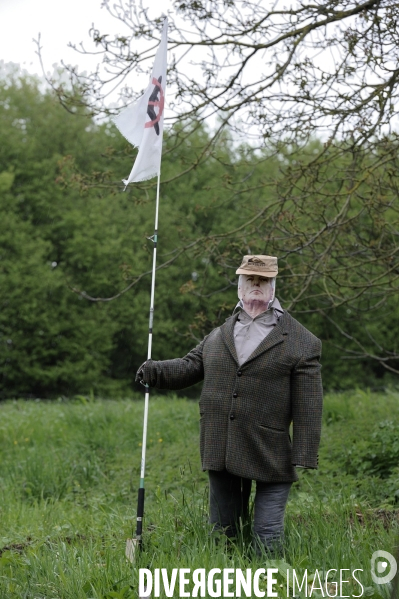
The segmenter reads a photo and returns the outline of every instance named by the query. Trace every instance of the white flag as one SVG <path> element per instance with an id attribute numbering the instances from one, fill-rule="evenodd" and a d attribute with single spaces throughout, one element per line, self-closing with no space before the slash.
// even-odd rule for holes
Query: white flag
<path id="1" fill-rule="evenodd" d="M 135 103 L 127 107 L 114 119 L 114 123 L 125 138 L 133 145 L 140 148 L 129 177 L 123 181 L 126 186 L 131 182 L 136 182 L 146 180 L 158 175 L 160 171 L 163 131 L 163 119 L 165 96 L 167 61 L 167 34 L 168 22 L 165 18 L 160 45 L 156 54 L 150 82 L 142 97 Z"/>

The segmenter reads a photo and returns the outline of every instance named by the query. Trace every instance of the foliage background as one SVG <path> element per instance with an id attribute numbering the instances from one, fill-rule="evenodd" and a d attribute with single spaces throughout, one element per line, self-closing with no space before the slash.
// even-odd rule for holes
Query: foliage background
<path id="1" fill-rule="evenodd" d="M 52 92 L 35 79 L 9 67 L 0 80 L 0 205 L 2 226 L 0 230 L 0 397 L 24 396 L 51 397 L 90 392 L 111 396 L 127 394 L 134 386 L 134 372 L 146 356 L 151 261 L 155 190 L 152 184 L 124 191 L 120 180 L 129 172 L 135 153 L 108 120 L 98 124 L 83 107 L 66 112 Z M 351 337 L 374 347 L 376 343 L 396 353 L 398 314 L 396 298 L 390 294 L 380 306 L 383 288 L 375 288 L 376 302 L 357 305 L 362 317 L 343 301 L 326 316 L 320 297 L 320 281 L 310 284 L 300 300 L 292 302 L 291 288 L 301 288 L 294 275 L 302 269 L 301 254 L 286 252 L 284 235 L 278 236 L 279 213 L 269 220 L 267 214 L 278 200 L 275 182 L 284 183 L 285 174 L 295 160 L 295 152 L 269 155 L 266 147 L 261 153 L 244 144 L 237 147 L 224 132 L 205 162 L 200 159 L 211 136 L 204 125 L 196 124 L 189 137 L 182 136 L 178 145 L 166 135 L 162 174 L 159 245 L 159 269 L 157 276 L 153 355 L 156 360 L 184 355 L 198 340 L 229 316 L 236 303 L 235 270 L 243 254 L 253 252 L 283 255 L 277 289 L 278 297 L 291 313 L 323 340 L 324 385 L 328 389 L 396 384 L 395 376 L 368 355 L 354 360 L 347 351 L 358 349 Z M 365 211 L 356 224 L 358 235 L 373 236 L 378 225 Z M 113 301 L 88 301 L 85 297 L 110 298 L 134 282 L 133 288 Z M 323 145 L 315 139 L 306 147 L 310 157 L 323 149 Z M 339 156 L 327 166 L 335 174 L 342 166 Z M 254 223 L 248 234 L 239 229 L 243 221 Z M 289 223 L 290 206 L 285 205 L 284 220 Z M 344 337 L 329 317 L 346 329 Z M 396 213 L 383 216 L 395 223 Z M 296 215 L 294 225 L 299 229 L 302 225 Z M 320 204 L 315 201 L 315 219 Z M 199 390 L 187 390 L 195 397 Z M 187 168 L 185 177 L 176 176 Z"/>

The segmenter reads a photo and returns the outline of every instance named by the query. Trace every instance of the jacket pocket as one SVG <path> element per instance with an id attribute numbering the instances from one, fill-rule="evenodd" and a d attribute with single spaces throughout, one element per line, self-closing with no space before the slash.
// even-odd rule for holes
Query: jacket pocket
<path id="1" fill-rule="evenodd" d="M 258 425 L 263 429 L 273 431 L 273 432 L 286 433 L 286 430 L 282 428 L 279 428 L 266 425 L 262 424 Z"/>

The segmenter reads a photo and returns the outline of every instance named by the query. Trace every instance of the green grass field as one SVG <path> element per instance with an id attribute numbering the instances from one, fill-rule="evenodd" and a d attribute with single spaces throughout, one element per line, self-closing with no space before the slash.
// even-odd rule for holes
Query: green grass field
<path id="1" fill-rule="evenodd" d="M 207 523 L 207 478 L 200 468 L 198 441 L 198 403 L 175 398 L 151 397 L 146 478 L 145 548 L 133 566 L 124 557 L 126 539 L 134 530 L 141 449 L 143 399 L 112 401 L 95 400 L 82 397 L 67 401 L 8 401 L 0 404 L 0 536 L 0 599 L 30 599 L 137 598 L 138 568 L 175 568 L 262 568 L 270 564 L 279 567 L 278 596 L 286 597 L 285 575 L 287 567 L 311 574 L 317 570 L 321 577 L 329 569 L 364 569 L 357 575 L 364 588 L 362 597 L 389 597 L 390 585 L 376 585 L 371 579 L 370 562 L 372 553 L 379 549 L 395 553 L 399 534 L 398 516 L 399 498 L 399 393 L 374 394 L 355 390 L 350 393 L 326 396 L 319 471 L 300 471 L 300 480 L 292 488 L 286 516 L 286 544 L 284 560 L 269 563 L 264 556 L 254 556 L 251 549 L 249 525 L 244 525 L 236 544 L 216 543 Z M 351 596 L 361 594 L 360 586 L 351 578 L 342 593 Z M 323 597 L 322 591 L 315 590 L 311 597 Z"/>

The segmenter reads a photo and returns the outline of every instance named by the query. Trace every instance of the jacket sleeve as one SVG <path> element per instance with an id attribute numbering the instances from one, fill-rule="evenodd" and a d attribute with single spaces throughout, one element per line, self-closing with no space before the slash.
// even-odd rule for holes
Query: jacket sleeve
<path id="1" fill-rule="evenodd" d="M 155 387 L 159 389 L 166 389 L 173 390 L 182 389 L 193 385 L 204 379 L 204 373 L 202 355 L 205 338 L 203 341 L 182 358 L 160 361 L 148 360 L 141 366 L 136 377 L 136 381 L 140 372 L 140 379 L 151 387 Z"/>
<path id="2" fill-rule="evenodd" d="M 292 464 L 308 468 L 318 468 L 318 451 L 321 433 L 323 393 L 322 387 L 320 358 L 321 354 L 321 343 L 319 339 L 313 338 L 313 343 L 309 345 L 310 350 L 305 353 L 296 365 L 292 373 L 291 386 L 292 413 L 293 425 L 293 445 Z"/>

